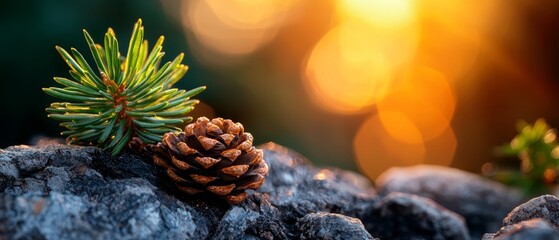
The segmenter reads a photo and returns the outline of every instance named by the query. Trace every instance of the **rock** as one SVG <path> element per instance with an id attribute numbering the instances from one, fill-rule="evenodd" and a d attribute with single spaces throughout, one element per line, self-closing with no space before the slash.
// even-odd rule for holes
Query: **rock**
<path id="1" fill-rule="evenodd" d="M 8 148 L 1 155 L 10 158 L 12 163 L 18 166 L 17 171 L 23 174 L 6 187 L 0 195 L 0 238 L 83 239 L 110 239 L 121 238 L 136 239 L 157 238 L 202 239 L 209 235 L 210 220 L 195 209 L 171 197 L 155 188 L 150 182 L 140 178 L 117 179 L 102 175 L 90 166 L 91 161 L 101 153 L 96 149 L 59 145 L 55 146 L 32 148 L 23 147 Z"/>
<path id="2" fill-rule="evenodd" d="M 290 212 L 295 214 L 284 215 L 286 221 L 295 221 L 309 213 L 324 212 L 337 213 L 353 217 L 362 218 L 364 213 L 378 200 L 376 193 L 369 180 L 355 173 L 336 169 L 321 169 L 312 167 L 307 159 L 288 149 L 272 143 L 263 145 L 265 159 L 269 166 L 270 170 L 265 182 L 258 192 L 270 194 L 269 202 L 283 212 Z"/>
<path id="3" fill-rule="evenodd" d="M 532 199 L 520 205 L 512 210 L 504 219 L 502 223 L 503 227 L 495 234 L 486 234 L 482 240 L 501 240 L 524 239 L 544 240 L 551 239 L 559 239 L 559 198 L 552 195 L 544 195 Z"/>
<path id="4" fill-rule="evenodd" d="M 552 195 L 544 195 L 539 197 L 534 198 L 520 205 L 512 210 L 506 217 L 503 221 L 503 226 L 507 226 L 511 225 L 527 220 L 539 218 L 543 219 L 551 224 L 556 228 L 559 228 L 559 198 Z"/>
<path id="5" fill-rule="evenodd" d="M 280 217 L 282 214 L 266 200 L 266 197 L 259 193 L 254 193 L 248 197 L 246 201 L 239 206 L 232 206 L 221 219 L 212 239 L 289 239 L 294 233 L 290 232 L 286 229 L 285 224 Z"/>
<path id="6" fill-rule="evenodd" d="M 353 218 L 338 214 L 330 213 L 310 213 L 298 220 L 298 226 L 302 233 L 298 238 L 303 240 L 307 239 L 320 240 L 335 240 L 358 239 L 374 239 L 365 229 L 362 223 L 359 219 Z"/>
<path id="7" fill-rule="evenodd" d="M 275 144 L 262 145 L 266 161 L 270 167 L 269 175 L 261 189 L 249 192 L 247 200 L 240 205 L 232 206 L 223 201 L 204 195 L 189 197 L 176 190 L 162 169 L 155 166 L 150 158 L 142 157 L 125 152 L 116 158 L 94 147 L 69 146 L 58 144 L 54 141 L 37 141 L 45 145 L 33 146 L 15 146 L 0 151 L 0 239 L 26 238 L 35 239 L 293 239 L 302 236 L 316 236 L 316 228 L 335 229 L 332 239 L 339 239 L 349 235 L 370 236 L 354 217 L 363 218 L 377 201 L 378 197 L 370 182 L 358 174 L 336 169 L 321 169 L 311 166 L 308 160 L 287 149 Z M 337 213 L 320 219 L 310 214 L 319 213 Z"/>
<path id="8" fill-rule="evenodd" d="M 462 217 L 446 209 L 429 199 L 411 194 L 393 192 L 389 194 L 376 204 L 369 217 L 368 216 L 367 228 L 371 234 L 382 239 L 470 239 L 466 226 Z"/>
<path id="9" fill-rule="evenodd" d="M 537 218 L 519 222 L 511 225 L 506 226 L 502 228 L 491 238 L 487 238 L 487 240 L 511 240 L 516 239 L 545 240 L 554 240 L 559 239 L 559 231 L 552 225 L 543 219 Z"/>
<path id="10" fill-rule="evenodd" d="M 479 239 L 484 233 L 491 232 L 496 232 L 501 226 L 501 222 L 508 212 L 522 201 L 523 196 L 521 192 L 507 187 L 499 183 L 484 178 L 478 175 L 460 170 L 441 166 L 419 165 L 418 166 L 398 168 L 391 168 L 378 177 L 376 181 L 378 193 L 384 195 L 394 192 L 401 192 L 419 195 L 433 200 L 446 208 L 463 216 L 469 229 L 470 233 L 474 239 Z"/>
<path id="11" fill-rule="evenodd" d="M 483 235 L 481 240 L 492 240 L 495 234 L 493 233 L 487 233 Z"/>

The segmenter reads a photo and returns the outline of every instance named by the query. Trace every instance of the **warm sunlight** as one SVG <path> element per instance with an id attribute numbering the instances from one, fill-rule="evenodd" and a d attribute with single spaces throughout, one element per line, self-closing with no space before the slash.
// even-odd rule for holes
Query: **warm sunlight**
<path id="1" fill-rule="evenodd" d="M 415 131 L 419 131 L 422 141 L 426 141 L 431 140 L 439 136 L 448 128 L 454 112 L 455 104 L 455 98 L 452 90 L 447 80 L 443 74 L 432 69 L 424 67 L 412 67 L 412 69 L 403 73 L 397 84 L 388 95 L 378 102 L 377 108 L 382 124 L 393 137 L 403 141 L 412 143 L 417 142 Z M 413 131 L 408 131 L 402 126 L 407 126 L 406 122 L 416 127 Z M 400 113 L 395 116 L 395 112 Z"/>
<path id="2" fill-rule="evenodd" d="M 386 129 L 378 115 L 374 115 L 365 120 L 355 135 L 353 142 L 354 154 L 359 167 L 369 178 L 374 179 L 381 173 L 387 169 L 394 166 L 410 166 L 418 164 L 431 164 L 447 166 L 451 164 L 456 150 L 457 142 L 454 131 L 449 127 L 436 138 L 429 141 L 422 141 L 421 137 L 418 130 L 409 119 L 400 113 L 394 112 L 388 116 L 401 125 L 402 131 L 410 135 L 404 142 L 396 138 L 390 133 Z"/>
<path id="3" fill-rule="evenodd" d="M 201 58 L 211 62 L 213 57 L 218 56 L 241 56 L 251 53 L 264 45 L 274 38 L 277 33 L 278 29 L 288 18 L 291 10 L 296 1 L 266 0 L 242 0 L 226 1 L 204 0 L 182 1 L 182 23 L 196 39 L 190 39 L 192 44 L 200 45 L 214 54 L 208 53 L 202 49 L 194 48 L 195 52 Z M 213 58 L 214 61 L 220 60 Z"/>
<path id="4" fill-rule="evenodd" d="M 358 18 L 366 21 L 371 24 L 389 28 L 400 25 L 407 25 L 410 21 L 414 21 L 415 14 L 414 1 L 410 0 L 339 0 L 339 13 L 342 18 Z"/>
<path id="5" fill-rule="evenodd" d="M 309 57 L 305 70 L 307 90 L 318 104 L 329 110 L 340 113 L 358 113 L 362 112 L 382 98 L 389 90 L 395 69 L 413 59 L 419 39 L 418 30 L 410 1 L 400 1 L 396 3 L 389 3 L 392 1 L 341 1 L 338 8 L 339 16 L 338 24 L 334 27 L 316 44 Z M 367 12 L 380 7 L 385 8 L 382 14 L 372 14 Z M 358 4 L 371 4 L 360 8 Z M 374 13 L 380 12 L 375 9 Z"/>
<path id="6" fill-rule="evenodd" d="M 389 41 L 383 41 L 367 31 L 367 24 L 341 24 L 332 30 L 316 45 L 309 58 L 306 68 L 307 88 L 317 102 L 328 109 L 339 112 L 348 113 L 358 112 L 364 108 L 372 105 L 379 95 L 383 95 L 389 86 L 391 70 L 389 61 L 383 54 L 383 49 Z M 375 42 L 379 44 L 370 44 Z"/>

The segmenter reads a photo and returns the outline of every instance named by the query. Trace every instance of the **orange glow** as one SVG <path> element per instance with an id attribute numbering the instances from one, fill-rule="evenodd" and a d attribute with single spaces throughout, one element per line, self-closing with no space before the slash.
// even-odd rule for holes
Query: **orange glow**
<path id="1" fill-rule="evenodd" d="M 448 166 L 452 163 L 456 150 L 457 144 L 457 140 L 453 129 L 449 127 L 438 137 L 430 141 L 427 141 L 426 144 L 427 151 L 424 163 L 425 164 L 439 165 Z"/>
<path id="2" fill-rule="evenodd" d="M 308 89 L 318 102 L 324 106 L 339 112 L 355 112 L 374 103 L 377 95 L 383 93 L 389 84 L 390 74 L 388 70 L 387 64 L 379 52 L 372 49 L 367 50 L 366 45 L 366 41 L 360 41 L 363 39 L 361 34 L 368 29 L 358 29 L 364 25 L 352 26 L 346 26 L 350 29 L 343 29 L 346 25 L 342 25 L 333 29 L 326 35 L 320 41 L 312 52 L 307 64 L 306 73 L 308 80 Z"/>
<path id="3" fill-rule="evenodd" d="M 393 166 L 409 166 L 417 164 L 431 164 L 448 166 L 452 161 L 456 148 L 457 143 L 455 135 L 451 128 L 447 128 L 439 137 L 430 141 L 413 143 L 401 141 L 395 138 L 389 133 L 385 129 L 378 115 L 374 115 L 366 120 L 359 129 L 354 139 L 354 153 L 359 167 L 370 179 L 374 179 L 384 171 Z"/>
<path id="4" fill-rule="evenodd" d="M 411 0 L 339 0 L 339 11 L 343 18 L 358 18 L 366 21 L 374 25 L 386 27 L 392 27 L 400 25 L 406 25 L 413 21 L 415 13 L 413 3 Z"/>
<path id="5" fill-rule="evenodd" d="M 394 70 L 414 58 L 419 36 L 419 30 L 412 1 L 406 0 L 340 0 L 337 8 L 339 23 L 333 28 L 319 41 L 311 52 L 305 70 L 307 90 L 318 104 L 326 109 L 339 113 L 350 114 L 362 112 L 373 105 L 389 91 Z"/>
<path id="6" fill-rule="evenodd" d="M 275 37 L 279 27 L 284 21 L 295 1 L 273 0 L 235 0 L 227 1 L 205 0 L 189 0 L 187 1 L 182 1 L 182 21 L 184 26 L 188 28 L 196 39 L 196 43 L 208 49 L 220 54 L 229 55 L 245 55 L 253 52 L 267 43 Z M 203 54 L 206 52 L 195 49 L 197 54 Z"/>
<path id="7" fill-rule="evenodd" d="M 417 132 L 419 132 L 421 141 L 427 141 L 438 137 L 448 128 L 454 112 L 455 106 L 455 98 L 452 90 L 447 80 L 443 74 L 432 69 L 424 67 L 416 67 L 404 73 L 402 78 L 397 87 L 394 87 L 391 92 L 380 101 L 377 106 L 380 118 L 383 125 L 394 138 L 411 143 L 417 143 L 418 139 Z"/>
<path id="8" fill-rule="evenodd" d="M 399 0 L 336 0 L 311 6 L 299 0 L 181 0 L 181 21 L 186 28 L 190 47 L 197 59 L 216 69 L 245 58 L 248 68 L 278 64 L 281 58 L 281 70 L 263 67 L 250 74 L 240 73 L 238 85 L 267 97 L 269 93 L 259 93 L 264 89 L 275 89 L 288 99 L 290 87 L 298 87 L 287 81 L 293 80 L 294 63 L 301 61 L 301 81 L 311 100 L 325 110 L 339 114 L 351 114 L 376 113 L 363 123 L 355 136 L 340 134 L 340 138 L 354 137 L 354 150 L 359 166 L 372 178 L 391 166 L 404 166 L 423 163 L 449 165 L 455 154 L 457 142 L 454 132 L 463 133 L 458 123 L 454 130 L 451 125 L 457 102 L 454 87 L 461 90 L 476 83 L 475 72 L 465 76 L 478 56 L 490 55 L 511 71 L 529 73 L 512 60 L 512 54 L 504 54 L 491 46 L 491 40 L 486 33 L 490 22 L 503 15 L 496 15 L 495 3 L 502 0 L 477 1 Z M 269 43 L 272 44 L 252 59 L 246 58 Z M 300 95 L 295 95 L 288 103 L 299 102 Z M 319 172 L 314 178 L 321 179 L 327 176 Z M 309 15 L 295 15 L 300 10 Z M 269 73 L 273 77 L 267 78 L 260 77 Z M 456 82 L 467 77 L 468 81 Z M 281 85 L 275 81 L 282 79 Z M 315 134 L 305 134 L 304 138 Z"/>
<path id="9" fill-rule="evenodd" d="M 401 141 L 413 144 L 422 144 L 424 140 L 420 131 L 412 119 L 411 119 L 404 113 L 395 108 L 394 110 L 384 110 L 379 113 L 380 119 L 385 129 L 392 137 Z"/>
<path id="10" fill-rule="evenodd" d="M 381 30 L 386 34 L 380 34 L 370 25 L 362 21 L 347 21 L 341 23 L 325 35 L 317 44 L 311 53 L 306 66 L 306 85 L 314 100 L 327 109 L 341 113 L 358 113 L 374 104 L 376 100 L 384 96 L 389 88 L 393 69 L 408 60 L 414 54 L 417 37 L 411 29 L 389 29 Z"/>
<path id="11" fill-rule="evenodd" d="M 361 41 L 359 45 L 364 51 L 359 54 L 366 55 L 374 51 L 379 53 L 386 61 L 391 69 L 403 63 L 409 62 L 415 55 L 421 31 L 415 11 L 415 7 L 412 0 L 340 0 L 338 4 L 337 12 L 339 16 L 341 25 L 345 25 L 344 30 L 339 34 L 346 35 L 350 35 L 354 32 L 360 34 L 356 36 L 355 33 L 351 38 L 358 39 Z M 354 43 L 348 40 L 348 44 L 354 44 Z"/>
<path id="12" fill-rule="evenodd" d="M 466 71 L 474 61 L 477 55 L 480 42 L 479 37 L 479 26 L 484 18 L 484 11 L 485 7 L 478 1 L 471 2 L 467 1 L 444 1 L 426 0 L 418 2 L 421 16 L 422 31 L 420 43 L 418 50 L 418 59 L 424 64 L 434 68 L 442 72 L 452 80 Z"/>
<path id="13" fill-rule="evenodd" d="M 206 0 L 206 2 L 220 20 L 224 23 L 234 28 L 256 29 L 276 26 L 278 24 L 282 21 L 285 15 L 289 13 L 290 8 L 294 5 L 295 0 L 285 0 L 281 1 L 277 0 L 230 0 L 226 1 L 218 0 Z"/>
<path id="14" fill-rule="evenodd" d="M 358 166 L 369 178 L 374 179 L 381 173 L 390 167 L 395 166 L 407 166 L 423 163 L 427 151 L 424 143 L 409 143 L 400 141 L 394 138 L 387 132 L 382 124 L 378 115 L 369 118 L 362 124 L 354 138 L 354 151 Z"/>

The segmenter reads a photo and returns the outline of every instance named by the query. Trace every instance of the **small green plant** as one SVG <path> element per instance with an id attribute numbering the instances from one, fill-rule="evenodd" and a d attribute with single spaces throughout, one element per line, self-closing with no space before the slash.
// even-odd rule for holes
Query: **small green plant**
<path id="1" fill-rule="evenodd" d="M 55 77 L 55 81 L 65 87 L 42 88 L 45 93 L 69 102 L 53 102 L 47 110 L 48 117 L 62 122 L 60 125 L 68 129 L 60 134 L 67 137 L 68 144 L 78 144 L 95 145 L 111 151 L 113 155 L 118 154 L 134 136 L 147 143 L 159 142 L 164 133 L 179 130 L 178 125 L 193 120 L 187 115 L 199 101 L 189 98 L 203 91 L 206 87 L 200 87 L 187 91 L 171 87 L 184 76 L 188 67 L 182 64 L 183 54 L 178 55 L 174 60 L 159 67 L 163 57 L 162 46 L 165 37 L 160 37 L 149 53 L 148 44 L 145 38 L 141 18 L 135 25 L 125 57 L 120 55 L 118 42 L 113 30 L 109 28 L 104 37 L 104 46 L 96 44 L 85 29 L 83 33 L 96 65 L 97 75 L 81 54 L 72 47 L 70 53 L 57 45 L 57 50 L 70 68 L 71 79 Z"/>
<path id="2" fill-rule="evenodd" d="M 557 140 L 556 130 L 551 128 L 543 119 L 539 119 L 532 125 L 520 120 L 517 125 L 517 129 L 519 133 L 510 143 L 497 149 L 497 153 L 506 156 L 516 156 L 517 167 L 516 170 L 498 170 L 493 172 L 493 177 L 505 183 L 518 186 L 526 190 L 527 194 L 533 194 L 547 192 L 549 191 L 549 187 L 554 186 L 558 183 L 559 163 L 559 144 Z"/>

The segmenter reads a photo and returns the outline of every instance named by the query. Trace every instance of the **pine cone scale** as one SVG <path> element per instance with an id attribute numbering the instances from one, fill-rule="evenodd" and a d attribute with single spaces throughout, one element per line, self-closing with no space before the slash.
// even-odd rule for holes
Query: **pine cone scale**
<path id="1" fill-rule="evenodd" d="M 233 140 L 235 139 L 235 135 L 226 133 L 227 134 L 221 134 L 218 139 L 219 139 L 226 145 L 230 145 Z"/>
<path id="2" fill-rule="evenodd" d="M 204 149 L 207 151 L 214 148 L 214 147 L 218 149 L 224 149 L 225 147 L 223 144 L 218 141 L 218 140 L 203 136 L 199 136 L 198 139 L 198 140 Z"/>
<path id="3" fill-rule="evenodd" d="M 222 172 L 229 175 L 236 177 L 240 177 L 242 175 L 246 173 L 249 168 L 249 165 L 235 165 L 233 166 L 232 166 L 221 169 Z"/>
<path id="4" fill-rule="evenodd" d="M 247 196 L 246 192 L 242 192 L 242 193 L 235 195 L 230 195 L 225 198 L 230 202 L 234 204 L 238 204 L 245 200 Z"/>
<path id="5" fill-rule="evenodd" d="M 179 142 L 177 145 L 178 148 L 180 152 L 183 156 L 197 153 L 197 151 L 196 150 L 189 147 L 188 146 L 187 144 L 183 142 Z"/>
<path id="6" fill-rule="evenodd" d="M 230 185 L 220 186 L 208 186 L 206 189 L 211 192 L 217 195 L 221 196 L 225 196 L 232 192 L 236 185 L 234 184 L 228 184 Z"/>
<path id="7" fill-rule="evenodd" d="M 195 174 L 190 174 L 189 176 L 196 182 L 202 185 L 206 185 L 210 182 L 216 180 L 214 179 L 218 179 L 215 177 L 211 177 Z"/>
<path id="8" fill-rule="evenodd" d="M 172 163 L 178 168 L 182 170 L 186 170 L 193 167 L 191 165 L 183 161 L 179 160 L 174 156 L 171 156 Z"/>
<path id="9" fill-rule="evenodd" d="M 195 161 L 199 164 L 205 169 L 207 169 L 214 165 L 215 164 L 221 161 L 221 159 L 217 159 L 210 157 L 195 157 Z"/>
<path id="10" fill-rule="evenodd" d="M 242 154 L 241 150 L 235 149 L 226 149 L 228 150 L 224 150 L 221 154 L 221 156 L 225 157 L 231 161 L 232 162 L 236 160 L 238 156 Z"/>
<path id="11" fill-rule="evenodd" d="M 245 180 L 243 184 L 242 181 L 238 188 L 237 189 L 241 190 L 258 188 L 262 185 L 264 181 L 264 177 L 263 177 L 260 175 L 256 175 L 251 178 L 247 178 L 243 180 Z"/>

